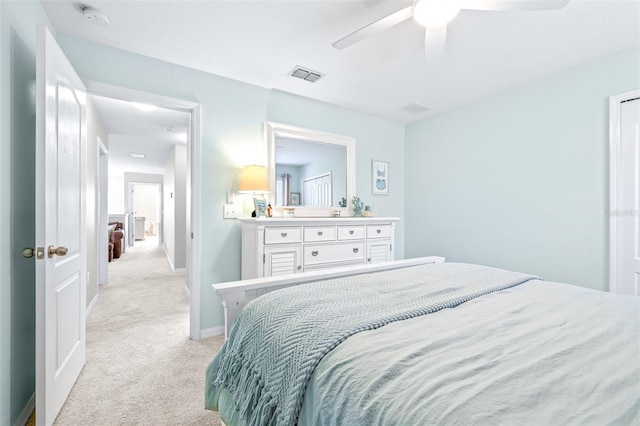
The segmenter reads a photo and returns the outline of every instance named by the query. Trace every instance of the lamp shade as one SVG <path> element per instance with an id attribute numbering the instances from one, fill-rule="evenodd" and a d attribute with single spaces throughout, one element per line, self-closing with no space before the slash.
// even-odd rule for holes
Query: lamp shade
<path id="1" fill-rule="evenodd" d="M 267 169 L 263 166 L 254 165 L 250 165 L 244 167 L 240 173 L 238 193 L 266 193 L 270 192 Z"/>

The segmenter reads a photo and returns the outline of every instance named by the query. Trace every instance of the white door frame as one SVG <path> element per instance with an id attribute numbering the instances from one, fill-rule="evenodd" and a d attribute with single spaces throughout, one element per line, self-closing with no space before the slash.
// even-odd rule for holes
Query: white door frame
<path id="1" fill-rule="evenodd" d="M 108 237 L 107 228 L 109 219 L 108 218 L 108 150 L 101 138 L 98 135 L 97 142 L 98 145 L 96 162 L 97 164 L 97 182 L 96 186 L 98 206 L 97 210 L 98 214 L 98 221 L 97 225 L 98 233 L 97 244 L 98 246 L 96 252 L 98 256 L 97 271 L 98 269 L 98 284 L 100 285 L 108 283 Z"/>
<path id="2" fill-rule="evenodd" d="M 201 291 L 200 278 L 201 272 L 200 265 L 201 255 L 200 251 L 201 219 L 200 207 L 201 169 L 199 161 L 201 148 L 201 108 L 199 103 L 135 90 L 93 81 L 84 81 L 87 93 L 127 101 L 155 104 L 159 107 L 187 112 L 191 115 L 188 140 L 187 171 L 188 175 L 187 184 L 187 232 L 190 237 L 187 246 L 187 285 L 189 289 L 190 317 L 190 339 L 197 340 L 201 338 L 200 319 L 200 309 Z M 106 181 L 100 184 L 106 185 Z"/>
<path id="3" fill-rule="evenodd" d="M 621 104 L 626 101 L 638 98 L 640 98 L 640 89 L 630 91 L 615 95 L 610 97 L 610 207 L 609 212 L 610 232 L 609 253 L 610 251 L 609 268 L 610 277 L 609 288 L 610 292 L 615 293 L 617 287 L 615 265 L 617 265 L 617 259 L 618 255 L 617 251 L 618 245 L 617 231 L 619 224 L 619 213 L 622 209 L 620 203 L 622 184 L 621 171 L 621 130 L 620 126 L 621 122 Z"/>

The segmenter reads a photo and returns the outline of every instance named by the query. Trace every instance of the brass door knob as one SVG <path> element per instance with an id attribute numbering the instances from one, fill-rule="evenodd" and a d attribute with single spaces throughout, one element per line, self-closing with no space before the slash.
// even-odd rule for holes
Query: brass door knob
<path id="1" fill-rule="evenodd" d="M 67 253 L 68 249 L 65 247 L 61 246 L 57 248 L 53 248 L 55 247 L 51 245 L 48 248 L 48 257 L 51 258 L 55 255 L 60 256 L 65 256 Z"/>

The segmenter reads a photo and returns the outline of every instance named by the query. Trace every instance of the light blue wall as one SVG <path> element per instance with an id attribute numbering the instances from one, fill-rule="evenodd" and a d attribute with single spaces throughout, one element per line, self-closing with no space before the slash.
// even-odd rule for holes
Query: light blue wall
<path id="1" fill-rule="evenodd" d="M 56 38 L 81 78 L 197 102 L 202 106 L 202 132 L 201 165 L 202 175 L 201 212 L 202 222 L 201 237 L 203 257 L 201 261 L 201 290 L 202 302 L 201 327 L 205 329 L 223 325 L 223 313 L 220 301 L 211 289 L 210 284 L 240 279 L 240 226 L 235 220 L 222 220 L 222 209 L 226 193 L 232 186 L 234 174 L 245 164 L 266 164 L 266 148 L 263 138 L 263 125 L 265 120 L 356 137 L 357 169 L 357 189 L 364 199 L 372 198 L 369 179 L 371 157 L 391 161 L 392 172 L 396 166 L 397 190 L 375 204 L 379 214 L 402 217 L 404 213 L 404 196 L 402 184 L 404 125 L 387 121 L 322 103 L 262 88 L 67 36 Z M 402 259 L 404 243 L 401 223 L 397 235 L 397 257 Z"/>
<path id="2" fill-rule="evenodd" d="M 406 171 L 406 228 L 411 230 L 406 237 L 406 257 L 434 254 L 446 256 L 447 260 L 478 263 L 537 274 L 547 279 L 577 284 L 608 291 L 608 226 L 609 96 L 640 87 L 640 56 L 636 47 L 508 91 L 451 112 L 439 114 L 407 126 L 405 163 Z"/>
<path id="3" fill-rule="evenodd" d="M 35 241 L 35 178 L 34 174 L 35 158 L 35 70 L 36 23 L 49 24 L 40 2 L 1 1 L 0 6 L 0 130 L 0 199 L 2 203 L 0 221 L 3 225 L 3 241 L 9 242 L 9 256 L 0 256 L 0 420 L 0 424 L 14 424 L 35 392 L 35 259 L 25 259 L 20 256 L 22 248 L 32 246 Z"/>

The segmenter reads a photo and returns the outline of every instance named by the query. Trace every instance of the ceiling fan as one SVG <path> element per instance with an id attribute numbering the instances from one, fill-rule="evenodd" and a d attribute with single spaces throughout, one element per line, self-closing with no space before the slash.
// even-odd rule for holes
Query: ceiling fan
<path id="1" fill-rule="evenodd" d="M 366 26 L 333 43 L 332 46 L 337 49 L 342 49 L 357 43 L 375 34 L 390 28 L 408 19 L 413 17 L 416 22 L 425 27 L 425 51 L 430 58 L 443 56 L 446 40 L 447 24 L 454 19 L 460 10 L 505 11 L 556 10 L 564 8 L 571 0 L 414 0 L 412 5 L 404 8 Z"/>

